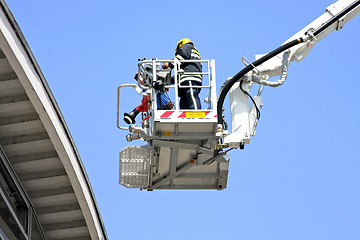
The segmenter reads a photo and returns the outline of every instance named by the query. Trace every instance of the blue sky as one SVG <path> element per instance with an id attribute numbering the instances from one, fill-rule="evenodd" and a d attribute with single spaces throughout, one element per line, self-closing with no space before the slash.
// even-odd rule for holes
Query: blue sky
<path id="1" fill-rule="evenodd" d="M 116 128 L 116 88 L 123 83 L 133 83 L 133 75 L 137 70 L 137 58 L 173 58 L 174 49 L 179 39 L 186 37 L 192 39 L 204 59 L 216 59 L 217 86 L 242 69 L 241 56 L 252 59 L 253 55 L 269 52 L 321 15 L 334 0 L 312 1 L 259 0 L 247 1 L 129 1 L 104 0 L 50 1 L 41 0 L 23 1 L 7 0 L 8 4 L 25 36 L 57 100 L 77 146 L 87 171 L 110 239 L 244 239 L 248 240 L 315 239 L 360 239 L 360 139 L 360 112 L 358 104 L 360 17 L 353 18 L 340 32 L 334 32 L 318 43 L 306 58 L 301 63 L 291 62 L 287 83 L 278 88 L 265 88 L 263 95 L 263 108 L 256 135 L 245 149 L 231 151 L 228 188 L 222 191 L 211 190 L 197 191 L 191 190 L 142 192 L 136 189 L 127 189 L 118 184 L 118 156 L 120 149 L 128 145 L 125 139 L 125 133 Z M 130 109 L 140 102 L 140 96 L 133 96 L 129 98 Z"/>

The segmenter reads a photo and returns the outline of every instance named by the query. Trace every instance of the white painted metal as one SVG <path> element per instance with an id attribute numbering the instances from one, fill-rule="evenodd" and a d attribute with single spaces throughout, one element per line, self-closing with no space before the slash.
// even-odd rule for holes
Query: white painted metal
<path id="1" fill-rule="evenodd" d="M 355 2 L 355 0 L 340 0 L 342 1 L 338 1 L 330 6 L 325 10 L 330 13 L 334 16 L 341 12 L 344 9 L 351 4 Z M 338 20 L 336 26 L 336 30 L 340 30 L 345 24 L 358 14 L 360 13 L 360 5 L 359 5 L 352 11 L 347 14 L 343 17 Z"/>
<path id="2" fill-rule="evenodd" d="M 299 62 L 304 59 L 314 46 L 318 42 L 329 34 L 335 30 L 340 30 L 344 25 L 347 22 L 357 15 L 360 11 L 360 5 L 350 12 L 326 29 L 321 33 L 313 40 L 309 40 L 295 46 L 290 49 L 290 60 Z M 298 38 L 302 37 L 306 37 L 306 33 L 312 30 L 315 30 L 322 26 L 334 16 L 356 1 L 357 0 L 339 0 L 327 8 L 325 13 L 316 19 L 311 23 L 295 34 L 290 38 L 284 42 L 284 44 Z M 281 68 L 283 59 L 282 52 L 275 57 L 257 67 L 261 72 L 263 74 L 267 74 L 270 78 L 281 74 Z M 259 59 L 262 55 L 256 55 L 255 60 Z"/>
<path id="3" fill-rule="evenodd" d="M 120 151 L 120 158 L 121 160 L 119 164 L 119 171 L 120 175 L 119 179 L 119 183 L 127 187 L 132 188 L 144 188 L 148 187 L 150 179 L 150 169 L 151 159 L 153 155 L 152 147 L 142 146 L 144 147 L 134 146 L 129 146 Z"/>
<path id="4" fill-rule="evenodd" d="M 253 136 L 255 135 L 255 131 L 258 119 L 257 118 L 257 110 L 254 104 L 252 104 L 250 109 L 249 116 L 249 117 L 251 136 Z M 259 110 L 261 110 L 262 104 L 262 98 L 259 96 L 255 96 L 254 99 L 254 101 Z"/>
<path id="5" fill-rule="evenodd" d="M 147 127 L 143 122 L 142 134 L 143 140 L 148 142 L 147 147 L 138 148 L 130 146 L 120 151 L 120 172 L 119 179 L 121 184 L 127 187 L 135 187 L 147 189 L 226 189 L 229 159 L 222 156 L 212 160 L 215 153 L 217 140 L 216 133 L 217 121 L 216 112 L 217 102 L 216 93 L 215 60 L 196 60 L 192 62 L 201 62 L 205 71 L 201 73 L 203 77 L 202 92 L 208 92 L 209 106 L 196 110 L 185 110 L 179 109 L 178 88 L 183 88 L 178 78 L 183 72 L 180 66 L 182 62 L 189 62 L 189 60 L 160 60 L 154 59 L 139 62 L 139 75 L 144 84 L 139 86 L 147 91 L 151 95 L 150 116 Z M 158 76 L 165 76 L 169 71 L 160 69 L 160 63 L 168 61 L 174 65 L 174 83 L 165 86 L 172 92 L 171 98 L 176 108 L 168 110 L 158 110 L 156 98 L 156 92 L 152 87 L 151 83 L 157 81 Z M 149 160 L 150 164 L 146 174 L 140 166 L 145 166 Z M 144 154 L 144 149 L 150 149 L 152 155 Z M 148 183 L 144 186 L 144 179 L 148 178 Z M 197 75 L 200 73 L 187 73 L 187 75 L 193 74 Z M 140 129 L 137 127 L 130 127 L 130 129 Z"/>
<path id="6" fill-rule="evenodd" d="M 325 29 L 325 30 L 315 37 L 311 34 L 326 23 L 332 18 L 357 1 L 354 0 L 339 0 L 327 8 L 325 13 L 286 41 L 284 44 L 295 39 L 303 38 L 306 39 L 303 43 L 297 45 L 284 52 L 280 53 L 257 67 L 254 71 L 246 75 L 242 78 L 243 82 L 243 88 L 247 93 L 254 82 L 264 86 L 276 87 L 281 85 L 285 82 L 287 75 L 289 63 L 294 60 L 298 62 L 304 59 L 317 42 L 335 30 L 341 29 L 345 23 L 357 15 L 360 11 L 360 6 L 357 7 Z M 238 82 L 230 89 L 231 120 L 232 124 L 232 133 L 228 135 L 225 131 L 218 135 L 224 137 L 224 142 L 226 146 L 236 148 L 242 144 L 250 144 L 250 135 L 254 136 L 257 123 L 257 112 L 254 103 L 249 111 L 249 105 L 248 96 L 241 91 Z M 253 99 L 260 110 L 262 100 L 260 96 L 261 92 Z M 267 79 L 280 75 L 280 79 L 276 81 L 270 81 Z M 255 60 L 260 59 L 264 54 L 255 56 Z M 251 64 L 247 60 L 246 65 Z"/>
<path id="7" fill-rule="evenodd" d="M 229 147 L 235 148 L 239 147 L 241 143 L 244 144 L 250 144 L 250 130 L 249 107 L 249 100 L 247 95 L 242 92 L 239 86 L 239 81 L 230 89 L 230 93 L 231 113 L 232 133 L 224 137 L 224 143 L 229 145 Z M 242 87 L 244 91 L 249 91 L 249 83 L 244 83 Z"/>

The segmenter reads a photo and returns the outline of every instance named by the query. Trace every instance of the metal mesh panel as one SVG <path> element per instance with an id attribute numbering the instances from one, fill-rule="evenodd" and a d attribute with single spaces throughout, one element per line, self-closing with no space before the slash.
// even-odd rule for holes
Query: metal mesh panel
<path id="1" fill-rule="evenodd" d="M 150 160 L 152 155 L 152 149 L 147 147 L 141 146 L 143 147 L 137 146 L 129 146 L 120 151 L 119 177 L 119 183 L 124 186 L 130 188 L 143 188 L 148 187 L 149 183 Z"/>

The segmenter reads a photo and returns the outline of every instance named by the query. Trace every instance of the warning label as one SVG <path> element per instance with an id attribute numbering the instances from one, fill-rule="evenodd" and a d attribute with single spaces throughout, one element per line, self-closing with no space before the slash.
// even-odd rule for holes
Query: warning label
<path id="1" fill-rule="evenodd" d="M 205 118 L 206 114 L 205 112 L 186 112 L 186 118 Z"/>

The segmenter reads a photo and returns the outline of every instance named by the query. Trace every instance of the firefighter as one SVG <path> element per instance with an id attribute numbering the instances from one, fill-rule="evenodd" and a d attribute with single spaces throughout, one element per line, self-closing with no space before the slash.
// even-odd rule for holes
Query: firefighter
<path id="1" fill-rule="evenodd" d="M 185 72 L 180 77 L 179 84 L 182 86 L 190 86 L 185 88 L 179 88 L 180 105 L 180 109 L 201 109 L 201 104 L 199 96 L 201 89 L 195 86 L 202 86 L 202 74 L 196 75 L 187 75 L 186 72 L 202 72 L 202 64 L 199 62 L 186 62 L 181 64 L 181 68 Z M 188 38 L 182 38 L 177 44 L 175 52 L 175 57 L 180 60 L 201 60 L 201 57 L 198 51 L 195 47 L 193 42 Z M 174 67 L 172 63 L 166 62 L 161 66 L 165 69 Z"/>

